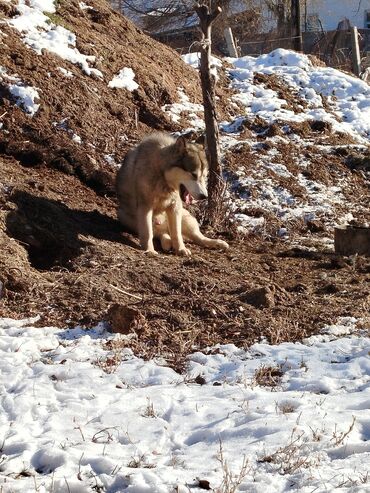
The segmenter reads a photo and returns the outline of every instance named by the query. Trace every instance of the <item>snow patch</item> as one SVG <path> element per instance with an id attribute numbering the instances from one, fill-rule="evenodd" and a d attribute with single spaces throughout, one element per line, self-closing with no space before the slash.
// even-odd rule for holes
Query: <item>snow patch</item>
<path id="1" fill-rule="evenodd" d="M 131 68 L 125 67 L 108 83 L 108 87 L 115 88 L 123 88 L 128 90 L 132 92 L 137 89 L 138 89 L 139 85 L 135 80 L 134 82 L 135 74 Z"/>
<path id="2" fill-rule="evenodd" d="M 70 78 L 74 77 L 73 73 L 70 71 L 62 67 L 58 67 L 58 70 L 66 77 Z"/>
<path id="3" fill-rule="evenodd" d="M 168 104 L 163 106 L 162 110 L 169 115 L 172 120 L 177 123 L 179 122 L 182 116 L 186 116 L 186 118 L 190 123 L 191 127 L 197 130 L 204 130 L 204 121 L 199 114 L 200 112 L 203 117 L 203 105 L 195 103 L 190 102 L 189 98 L 186 94 L 184 88 L 178 88 L 179 103 Z"/>
<path id="4" fill-rule="evenodd" d="M 262 55 L 256 58 L 249 56 L 229 60 L 235 68 L 228 71 L 232 79 L 231 85 L 238 93 L 233 98 L 245 107 L 246 114 L 262 117 L 271 123 L 279 119 L 290 121 L 318 120 L 330 122 L 336 131 L 348 133 L 360 142 L 370 138 L 370 89 L 366 82 L 335 69 L 328 67 L 314 67 L 308 56 L 283 49 L 277 49 L 270 53 Z M 297 95 L 308 106 L 299 113 L 284 108 L 286 101 L 280 98 L 276 92 L 261 85 L 253 85 L 253 78 L 256 73 L 279 76 Z"/>
<path id="5" fill-rule="evenodd" d="M 82 54 L 76 47 L 76 38 L 75 34 L 61 26 L 54 24 L 44 12 L 55 13 L 55 7 L 53 2 L 49 0 L 45 1 L 32 1 L 27 4 L 25 0 L 18 0 L 17 8 L 20 15 L 8 21 L 8 23 L 23 34 L 23 42 L 33 49 L 41 56 L 42 50 L 46 50 L 57 55 L 63 59 L 79 66 L 85 74 L 103 78 L 103 74 L 98 69 L 92 68 L 89 64 L 95 62 L 96 57 Z"/>
<path id="6" fill-rule="evenodd" d="M 187 64 L 198 70 L 199 69 L 200 61 L 200 52 L 192 52 L 194 53 L 189 53 L 182 56 L 183 61 Z M 211 56 L 210 61 L 210 73 L 214 76 L 217 81 L 218 78 L 218 69 L 222 67 L 222 61 L 218 58 L 214 56 Z"/>
<path id="7" fill-rule="evenodd" d="M 2 81 L 6 84 L 11 95 L 15 98 L 17 106 L 20 106 L 24 111 L 32 116 L 37 112 L 40 106 L 41 105 L 35 101 L 41 100 L 39 94 L 36 88 L 29 86 L 24 83 L 17 77 L 8 75 L 4 67 L 0 67 L 0 81 Z"/>

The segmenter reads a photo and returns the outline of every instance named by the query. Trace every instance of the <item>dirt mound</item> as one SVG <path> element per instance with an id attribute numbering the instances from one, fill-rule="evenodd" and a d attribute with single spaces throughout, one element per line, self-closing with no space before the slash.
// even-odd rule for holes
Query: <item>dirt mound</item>
<path id="1" fill-rule="evenodd" d="M 31 167 L 44 165 L 58 169 L 68 174 L 75 174 L 90 186 L 94 186 L 100 193 L 112 192 L 111 186 L 114 169 L 103 157 L 109 155 L 118 162 L 129 146 L 142 135 L 153 129 L 176 130 L 176 124 L 168 119 L 161 106 L 178 101 L 178 88 L 183 87 L 191 100 L 201 102 L 201 95 L 196 71 L 183 63 L 180 57 L 170 49 L 146 36 L 121 15 L 110 9 L 104 0 L 95 0 L 89 3 L 90 7 L 82 10 L 77 1 L 59 2 L 56 14 L 50 14 L 51 21 L 58 26 L 66 27 L 76 35 L 78 49 L 85 55 L 95 57 L 95 69 L 101 70 L 103 77 L 84 74 L 79 66 L 47 51 L 40 55 L 24 43 L 18 31 L 6 23 L 2 23 L 2 35 L 1 65 L 9 76 L 16 76 L 25 84 L 39 89 L 40 108 L 32 118 L 16 105 L 4 81 L 0 84 L 0 95 L 4 107 L 0 137 L 0 153 L 17 158 L 24 166 Z M 132 67 L 139 88 L 132 92 L 124 89 L 108 87 L 108 83 L 116 76 L 123 67 Z M 16 7 L 6 8 L 1 16 L 7 22 L 18 15 Z"/>

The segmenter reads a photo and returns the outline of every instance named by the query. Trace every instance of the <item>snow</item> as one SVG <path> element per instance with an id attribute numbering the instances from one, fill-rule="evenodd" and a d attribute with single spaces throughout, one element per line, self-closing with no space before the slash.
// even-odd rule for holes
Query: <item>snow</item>
<path id="1" fill-rule="evenodd" d="M 204 130 L 203 109 L 203 105 L 196 103 L 192 103 L 181 86 L 178 90 L 179 103 L 168 104 L 163 106 L 162 109 L 165 113 L 167 113 L 172 120 L 177 123 L 180 122 L 181 116 L 186 116 L 186 118 L 190 123 L 191 127 L 197 130 Z"/>
<path id="2" fill-rule="evenodd" d="M 53 13 L 55 12 L 54 2 L 50 0 L 42 1 L 32 1 L 27 4 L 26 0 L 18 0 L 17 8 L 20 14 L 7 22 L 23 34 L 23 42 L 33 49 L 41 56 L 43 49 L 55 54 L 63 59 L 81 67 L 82 71 L 89 76 L 93 75 L 103 79 L 103 75 L 100 70 L 91 67 L 90 63 L 95 63 L 96 57 L 82 54 L 76 47 L 76 35 L 62 26 L 54 24 L 44 12 Z"/>
<path id="3" fill-rule="evenodd" d="M 154 361 L 144 362 L 125 347 L 125 338 L 106 332 L 103 324 L 89 331 L 78 328 L 65 330 L 49 327 L 35 328 L 35 318 L 21 321 L 0 318 L 0 432 L 2 439 L 0 486 L 3 493 L 32 491 L 86 492 L 99 487 L 100 491 L 168 493 L 175 491 L 200 491 L 199 480 L 208 481 L 215 492 L 221 488 L 225 466 L 235 475 L 240 473 L 244 458 L 246 466 L 238 491 L 258 492 L 369 491 L 368 465 L 370 460 L 370 421 L 368 415 L 370 400 L 370 340 L 365 331 L 361 333 L 354 318 L 346 317 L 301 343 L 286 343 L 275 346 L 259 342 L 247 351 L 228 344 L 190 355 L 186 373 L 182 376 Z M 278 368 L 282 376 L 269 388 L 257 376 L 266 368 Z M 200 386 L 193 381 L 199 374 L 206 383 Z"/>
<path id="4" fill-rule="evenodd" d="M 235 96 L 235 100 L 244 105 L 247 114 L 257 115 L 271 122 L 281 119 L 289 121 L 320 120 L 330 122 L 336 130 L 349 133 L 360 142 L 370 138 L 370 87 L 366 82 L 337 70 L 329 67 L 314 67 L 308 56 L 283 49 L 278 49 L 255 58 L 248 56 L 228 60 L 235 66 L 229 72 L 232 79 L 232 87 L 240 93 Z M 255 73 L 274 75 L 281 77 L 284 81 L 308 106 L 301 114 L 281 108 L 286 101 L 279 98 L 276 92 L 261 86 L 256 87 L 252 82 Z M 324 108 L 323 97 L 327 98 L 327 102 L 332 108 L 331 112 Z"/>
<path id="5" fill-rule="evenodd" d="M 31 86 L 26 85 L 19 77 L 15 76 L 8 75 L 4 67 L 0 67 L 0 81 L 3 81 L 6 85 L 10 93 L 14 98 L 16 100 L 16 104 L 22 108 L 23 110 L 31 116 L 34 116 L 38 110 L 41 105 L 35 101 L 41 100 L 37 89 Z"/>
<path id="6" fill-rule="evenodd" d="M 190 53 L 183 55 L 182 56 L 183 61 L 184 59 L 184 62 L 196 69 L 198 69 L 200 64 L 200 53 L 198 52 L 192 52 L 194 53 Z M 218 58 L 214 56 L 211 55 L 210 60 L 210 73 L 214 76 L 217 81 L 218 77 L 218 74 L 217 69 L 220 69 L 222 66 L 222 61 Z"/>
<path id="7" fill-rule="evenodd" d="M 228 72 L 231 79 L 231 86 L 236 93 L 233 99 L 244 107 L 246 116 L 260 116 L 270 123 L 280 120 L 291 121 L 320 120 L 330 122 L 333 126 L 334 130 L 348 133 L 361 143 L 367 143 L 370 139 L 370 87 L 366 82 L 330 67 L 318 67 L 314 66 L 308 56 L 285 49 L 276 49 L 270 53 L 255 57 L 247 56 L 239 58 L 227 58 L 232 67 Z M 278 76 L 302 101 L 301 112 L 296 112 L 286 107 L 288 103 L 278 95 L 276 91 L 253 83 L 255 73 Z M 198 68 L 199 53 L 192 53 L 182 56 L 183 60 L 194 68 Z M 219 67 L 222 65 L 219 59 L 212 57 L 212 65 Z M 224 125 L 224 129 L 233 132 L 237 131 L 238 127 L 228 128 Z M 235 121 L 230 123 L 235 126 Z"/>
<path id="8" fill-rule="evenodd" d="M 72 135 L 72 141 L 73 141 L 78 144 L 81 144 L 82 142 L 82 140 L 80 136 L 74 133 Z"/>
<path id="9" fill-rule="evenodd" d="M 58 70 L 66 77 L 70 78 L 74 77 L 73 73 L 70 71 L 62 67 L 58 67 Z"/>
<path id="10" fill-rule="evenodd" d="M 10 84 L 9 87 L 10 93 L 17 99 L 17 104 L 21 106 L 28 113 L 32 116 L 36 113 L 39 108 L 39 104 L 34 101 L 39 99 L 39 95 L 36 89 L 30 86 L 25 86 L 19 83 L 15 84 Z"/>
<path id="11" fill-rule="evenodd" d="M 79 2 L 79 6 L 81 10 L 87 10 L 92 9 L 94 8 L 88 5 L 84 2 Z"/>
<path id="12" fill-rule="evenodd" d="M 298 196 L 281 186 L 281 178 L 290 178 L 292 175 L 285 165 L 285 155 L 276 151 L 276 144 L 289 144 L 293 142 L 303 149 L 311 144 L 297 135 L 266 137 L 265 141 L 272 149 L 262 154 L 260 143 L 254 139 L 238 140 L 245 119 L 260 117 L 269 124 L 285 122 L 324 121 L 330 124 L 334 132 L 348 133 L 358 145 L 367 146 L 370 140 L 370 87 L 364 81 L 329 67 L 316 67 L 306 55 L 283 49 L 279 49 L 255 58 L 250 56 L 226 59 L 232 67 L 226 69 L 231 79 L 231 88 L 235 91 L 229 104 L 238 103 L 240 113 L 231 121 L 220 122 L 222 133 L 220 139 L 222 152 L 246 144 L 250 147 L 256 167 L 247 170 L 242 166 L 232 174 L 226 170 L 225 176 L 229 184 L 229 207 L 240 231 L 263 230 L 266 223 L 264 217 L 256 217 L 251 211 L 259 210 L 270 213 L 285 222 L 284 228 L 289 233 L 289 223 L 300 219 L 321 220 L 331 229 L 337 221 L 343 222 L 343 218 L 338 217 L 340 207 L 345 208 L 345 191 L 347 184 L 346 180 L 337 181 L 335 188 L 306 178 L 308 160 L 303 157 L 297 157 L 298 174 L 292 178 L 302 191 Z M 284 99 L 284 93 L 267 87 L 262 83 L 254 83 L 256 73 L 277 76 L 295 97 L 298 108 L 292 108 L 289 102 Z M 182 91 L 180 102 L 162 109 L 169 111 L 173 121 L 179 121 L 180 114 L 189 118 L 191 104 L 186 94 Z M 198 69 L 199 53 L 192 53 L 183 56 L 184 62 Z M 190 121 L 195 130 L 204 129 L 204 122 L 200 119 L 201 109 L 196 121 Z M 330 152 L 330 145 L 321 149 L 323 154 Z"/>
<path id="13" fill-rule="evenodd" d="M 131 68 L 125 67 L 108 83 L 108 87 L 115 88 L 123 88 L 128 90 L 131 92 L 139 88 L 138 82 L 134 81 L 135 75 L 134 71 Z"/>

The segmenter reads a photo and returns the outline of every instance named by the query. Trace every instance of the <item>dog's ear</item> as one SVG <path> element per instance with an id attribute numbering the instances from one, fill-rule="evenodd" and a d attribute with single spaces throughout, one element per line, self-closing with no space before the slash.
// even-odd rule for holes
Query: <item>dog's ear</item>
<path id="1" fill-rule="evenodd" d="M 206 139 L 206 135 L 204 134 L 200 134 L 202 135 L 199 135 L 197 139 L 196 138 L 195 143 L 200 145 L 204 147 L 205 147 Z"/>
<path id="2" fill-rule="evenodd" d="M 187 141 L 185 137 L 183 136 L 181 136 L 177 138 L 175 145 L 176 149 L 179 153 L 181 155 L 185 153 L 186 149 Z"/>

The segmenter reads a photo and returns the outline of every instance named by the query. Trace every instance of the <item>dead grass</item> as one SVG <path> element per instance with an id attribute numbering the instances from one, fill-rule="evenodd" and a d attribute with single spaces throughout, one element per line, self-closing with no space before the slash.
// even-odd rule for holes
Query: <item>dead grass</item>
<path id="1" fill-rule="evenodd" d="M 142 415 L 143 417 L 152 418 L 156 418 L 157 416 L 156 412 L 155 411 L 153 402 L 149 399 L 151 398 L 147 398 L 147 405 L 143 414 Z"/>
<path id="2" fill-rule="evenodd" d="M 122 352 L 119 351 L 115 352 L 111 355 L 105 358 L 100 358 L 94 361 L 93 365 L 99 368 L 103 371 L 108 374 L 111 374 L 115 372 L 121 363 L 122 359 L 121 353 Z"/>
<path id="3" fill-rule="evenodd" d="M 264 365 L 259 368 L 255 370 L 254 376 L 252 382 L 253 385 L 257 385 L 265 387 L 268 387 L 272 389 L 278 387 L 280 384 L 282 377 L 284 373 L 281 365 L 277 366 L 266 366 Z"/>
<path id="4" fill-rule="evenodd" d="M 156 467 L 156 465 L 152 463 L 148 463 L 145 454 L 139 454 L 141 455 L 133 456 L 126 466 L 129 468 L 144 468 L 151 469 Z"/>
<path id="5" fill-rule="evenodd" d="M 348 437 L 351 432 L 353 431 L 356 420 L 355 416 L 353 416 L 352 422 L 347 430 L 340 432 L 337 429 L 337 425 L 335 425 L 335 429 L 333 432 L 331 440 L 334 444 L 336 446 L 343 444 L 344 440 Z"/>
<path id="6" fill-rule="evenodd" d="M 214 490 L 215 493 L 235 493 L 239 491 L 239 487 L 249 472 L 250 468 L 249 462 L 246 456 L 243 457 L 242 463 L 240 467 L 238 472 L 234 473 L 231 469 L 225 456 L 223 448 L 222 441 L 220 440 L 219 448 L 219 452 L 217 458 L 220 464 L 223 478 L 221 485 Z"/>
<path id="7" fill-rule="evenodd" d="M 296 412 L 296 408 L 294 404 L 289 402 L 281 402 L 276 404 L 277 411 L 283 414 L 289 414 L 294 412 L 295 410 Z"/>
<path id="8" fill-rule="evenodd" d="M 305 449 L 306 440 L 304 433 L 296 434 L 295 430 L 293 430 L 290 440 L 285 446 L 280 447 L 273 453 L 259 458 L 257 462 L 272 464 L 276 466 L 279 473 L 283 475 L 289 474 L 290 475 L 302 468 L 307 468 L 315 464 L 315 459 L 309 455 Z"/>

